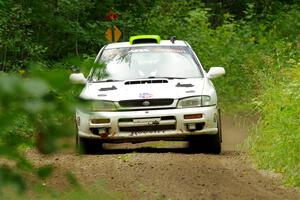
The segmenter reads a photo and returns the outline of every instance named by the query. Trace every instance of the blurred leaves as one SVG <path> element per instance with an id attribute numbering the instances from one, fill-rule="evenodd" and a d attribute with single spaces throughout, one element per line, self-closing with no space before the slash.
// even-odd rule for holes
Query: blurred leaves
<path id="1" fill-rule="evenodd" d="M 34 169 L 24 156 L 22 152 L 25 145 L 29 145 L 36 144 L 37 148 L 43 153 L 54 153 L 58 148 L 58 143 L 56 142 L 59 138 L 74 134 L 73 114 L 76 99 L 72 94 L 73 87 L 69 82 L 69 73 L 66 69 L 47 70 L 41 65 L 36 63 L 29 66 L 27 73 L 29 74 L 24 78 L 17 74 L 0 73 L 0 128 L 0 154 L 7 159 L 15 160 L 15 170 L 20 170 L 30 171 Z M 12 174 L 11 176 L 2 176 L 2 182 L 4 183 L 16 180 L 20 191 L 24 189 L 20 184 L 21 175 L 17 176 Z M 52 166 L 46 166 L 37 170 L 37 174 L 40 178 L 44 179 L 52 173 Z M 6 173 L 8 173 L 7 168 L 1 168 L 0 172 Z M 14 171 L 12 168 L 11 170 L 10 174 Z"/>
<path id="2" fill-rule="evenodd" d="M 13 170 L 10 168 L 6 166 L 0 166 L 0 188 L 4 187 L 8 185 L 10 185 L 14 186 L 19 193 L 24 192 L 26 189 L 26 185 L 24 181 L 23 180 L 22 175 L 18 174 L 15 170 Z M 0 195 L 1 195 L 2 191 L 1 191 Z"/>
<path id="3" fill-rule="evenodd" d="M 37 171 L 37 175 L 42 179 L 45 179 L 50 176 L 53 172 L 53 166 L 49 165 L 47 166 L 39 167 Z"/>

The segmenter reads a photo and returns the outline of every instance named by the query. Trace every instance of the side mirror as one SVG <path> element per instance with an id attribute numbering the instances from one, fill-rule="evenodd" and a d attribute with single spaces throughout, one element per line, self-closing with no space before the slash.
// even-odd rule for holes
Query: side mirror
<path id="1" fill-rule="evenodd" d="M 208 73 L 207 74 L 208 78 L 211 79 L 219 77 L 224 75 L 225 73 L 225 69 L 222 67 L 211 67 Z"/>
<path id="2" fill-rule="evenodd" d="M 72 83 L 77 84 L 86 84 L 87 80 L 84 76 L 83 73 L 74 73 L 70 75 L 70 79 Z"/>

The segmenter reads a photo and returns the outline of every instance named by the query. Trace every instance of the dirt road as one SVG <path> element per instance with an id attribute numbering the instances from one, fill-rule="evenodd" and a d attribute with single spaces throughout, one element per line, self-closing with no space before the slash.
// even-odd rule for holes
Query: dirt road
<path id="1" fill-rule="evenodd" d="M 250 122 L 246 120 L 242 120 L 231 116 L 225 116 L 223 119 L 223 153 L 220 155 L 211 155 L 199 153 L 189 153 L 186 149 L 186 144 L 182 142 L 177 143 L 173 142 L 156 142 L 132 145 L 127 144 L 123 145 L 108 145 L 107 155 L 91 155 L 77 156 L 71 151 L 64 152 L 50 156 L 41 155 L 33 151 L 27 152 L 34 164 L 38 165 L 53 164 L 56 169 L 51 177 L 45 181 L 45 185 L 62 190 L 66 187 L 67 181 L 64 175 L 68 170 L 76 176 L 78 180 L 82 185 L 87 187 L 94 184 L 99 180 L 105 182 L 105 187 L 109 190 L 120 194 L 120 199 L 148 199 L 152 200 L 165 199 L 179 200 L 192 199 L 252 199 L 270 199 L 274 200 L 279 199 L 300 199 L 300 193 L 299 189 L 288 189 L 282 186 L 278 177 L 274 175 L 263 173 L 255 169 L 246 157 L 240 144 L 247 137 L 247 131 Z"/>

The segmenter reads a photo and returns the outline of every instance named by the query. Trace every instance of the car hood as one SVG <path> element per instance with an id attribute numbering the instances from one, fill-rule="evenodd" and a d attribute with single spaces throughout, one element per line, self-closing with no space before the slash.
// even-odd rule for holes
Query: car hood
<path id="1" fill-rule="evenodd" d="M 135 99 L 156 99 L 167 98 L 178 99 L 190 96 L 194 96 L 201 95 L 205 86 L 208 81 L 206 78 L 190 78 L 186 79 L 174 79 L 170 80 L 166 79 L 137 80 L 131 81 L 108 82 L 92 83 L 87 83 L 80 96 L 81 98 L 86 99 L 102 100 L 117 101 Z"/>

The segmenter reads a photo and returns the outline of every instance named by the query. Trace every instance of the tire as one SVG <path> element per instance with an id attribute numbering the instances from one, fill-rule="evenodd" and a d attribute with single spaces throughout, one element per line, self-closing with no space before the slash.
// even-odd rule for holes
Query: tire
<path id="1" fill-rule="evenodd" d="M 222 131 L 221 120 L 220 109 L 218 112 L 218 116 L 217 123 L 218 133 L 215 135 L 210 135 L 211 151 L 214 154 L 220 154 L 221 152 L 222 135 Z"/>
<path id="2" fill-rule="evenodd" d="M 103 146 L 102 142 L 99 141 L 94 139 L 82 138 L 77 135 L 76 140 L 76 150 L 78 154 L 100 154 L 103 150 Z"/>
<path id="3" fill-rule="evenodd" d="M 191 152 L 204 153 L 209 153 L 208 149 L 209 149 L 208 139 L 208 135 L 202 135 L 200 136 L 193 136 L 188 139 L 188 147 Z"/>
<path id="4" fill-rule="evenodd" d="M 221 152 L 221 140 L 219 132 L 218 134 L 214 135 L 210 135 L 209 141 L 211 145 L 210 148 L 210 152 L 214 154 L 220 154 Z"/>
<path id="5" fill-rule="evenodd" d="M 193 136 L 188 139 L 189 145 L 189 149 L 193 151 L 194 152 L 209 153 L 216 154 L 220 154 L 221 152 L 222 133 L 221 120 L 220 115 L 220 111 L 218 115 L 217 125 L 218 129 L 218 133 L 214 135 L 207 135 Z"/>
<path id="6" fill-rule="evenodd" d="M 219 154 L 221 153 L 221 147 L 220 134 L 216 134 L 214 135 L 208 135 L 194 136 L 190 138 L 189 138 L 188 142 L 189 142 L 188 146 L 191 151 L 194 152 L 206 153 Z"/>

